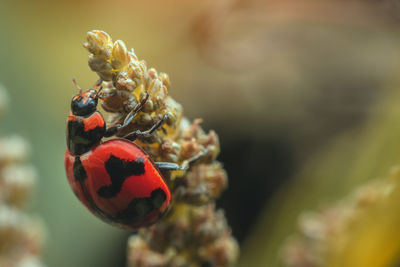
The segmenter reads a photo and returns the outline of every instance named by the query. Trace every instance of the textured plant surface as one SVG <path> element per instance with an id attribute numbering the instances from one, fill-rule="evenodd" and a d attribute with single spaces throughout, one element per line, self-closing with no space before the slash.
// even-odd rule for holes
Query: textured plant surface
<path id="1" fill-rule="evenodd" d="M 327 266 L 337 267 L 342 266 L 362 266 L 366 267 L 393 266 L 398 260 L 398 252 L 400 248 L 400 241 L 397 234 L 400 221 L 400 214 L 398 210 L 398 204 L 400 200 L 400 167 L 395 167 L 387 179 L 370 182 L 363 186 L 342 201 L 324 209 L 319 212 L 313 212 L 303 213 L 299 221 L 299 233 L 288 241 L 283 251 L 282 257 L 283 265 L 291 267 L 310 266 L 308 267 Z"/>
<path id="2" fill-rule="evenodd" d="M 200 127 L 201 119 L 191 122 L 183 116 L 182 106 L 169 96 L 170 82 L 168 75 L 147 67 L 144 61 L 138 59 L 133 50 L 128 51 L 124 43 L 120 40 L 113 42 L 108 34 L 102 31 L 92 31 L 87 34 L 87 42 L 83 45 L 90 53 L 88 66 L 102 78 L 103 93 L 111 95 L 100 104 L 108 114 L 107 121 L 109 125 L 123 122 L 126 116 L 148 92 L 149 99 L 129 127 L 118 135 L 122 136 L 136 130 L 147 130 L 167 114 L 167 118 L 162 128 L 151 137 L 141 138 L 135 141 L 156 161 L 163 161 L 181 164 L 186 160 L 201 153 L 208 152 L 187 171 L 177 171 L 164 174 L 173 195 L 173 199 L 168 213 L 156 224 L 131 236 L 128 243 L 128 266 L 231 266 L 235 264 L 239 251 L 237 242 L 231 235 L 231 231 L 225 219 L 223 211 L 215 209 L 215 200 L 227 186 L 227 175 L 221 164 L 215 160 L 220 151 L 218 137 L 214 131 L 207 133 Z"/>
<path id="3" fill-rule="evenodd" d="M 23 210 L 28 201 L 33 186 L 36 180 L 36 173 L 34 168 L 26 161 L 29 154 L 29 146 L 23 138 L 16 136 L 0 137 L 0 266 L 9 267 L 17 266 L 20 267 L 30 267 L 43 266 L 39 259 L 41 252 L 43 236 L 41 222 L 36 218 L 28 214 Z M 4 89 L 0 86 L 0 115 L 3 115 L 7 102 L 7 96 Z"/>

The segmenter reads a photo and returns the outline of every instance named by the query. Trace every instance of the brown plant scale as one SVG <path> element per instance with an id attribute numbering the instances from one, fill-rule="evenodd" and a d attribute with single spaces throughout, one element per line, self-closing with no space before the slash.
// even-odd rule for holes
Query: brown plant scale
<path id="1" fill-rule="evenodd" d="M 238 258 L 239 248 L 225 219 L 223 211 L 215 209 L 215 200 L 227 186 L 227 175 L 221 164 L 215 160 L 220 150 L 217 134 L 213 131 L 206 133 L 200 126 L 201 120 L 197 119 L 192 123 L 183 116 L 182 106 L 169 96 L 170 83 L 169 76 L 165 73 L 159 73 L 153 68 L 148 69 L 145 61 L 138 59 L 133 50 L 128 51 L 124 43 L 118 40 L 113 43 L 111 37 L 105 32 L 95 30 L 87 33 L 87 42 L 83 45 L 90 53 L 89 66 L 102 80 L 104 98 L 101 106 L 108 114 L 107 118 L 108 126 L 123 122 L 127 115 L 148 92 L 150 98 L 128 128 L 118 133 L 120 137 L 136 130 L 146 130 L 167 115 L 161 130 L 156 131 L 151 137 L 140 137 L 136 142 L 156 161 L 174 162 L 180 164 L 184 161 L 207 150 L 207 155 L 198 160 L 188 171 L 176 171 L 163 174 L 169 186 L 173 197 L 168 213 L 153 226 L 139 230 L 139 232 L 130 237 L 128 244 L 128 267 L 173 266 L 233 266 Z"/>
<path id="2" fill-rule="evenodd" d="M 23 138 L 16 136 L 0 137 L 0 266 L 7 266 L 11 267 L 15 266 L 22 267 L 24 266 L 37 267 L 45 266 L 40 262 L 40 257 L 43 240 L 43 231 L 41 223 L 35 218 L 27 214 L 24 210 L 25 205 L 28 203 L 30 194 L 36 181 L 36 173 L 34 168 L 27 161 L 29 154 L 29 146 Z M 7 95 L 4 89 L 0 85 L 0 115 L 2 115 L 7 105 Z"/>

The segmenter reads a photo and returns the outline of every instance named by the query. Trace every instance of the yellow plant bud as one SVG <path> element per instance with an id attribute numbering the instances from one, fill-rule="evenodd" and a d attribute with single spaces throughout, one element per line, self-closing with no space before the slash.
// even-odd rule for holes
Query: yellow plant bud
<path id="1" fill-rule="evenodd" d="M 128 76 L 139 85 L 144 77 L 145 68 L 143 68 L 139 63 L 141 62 L 131 62 L 129 65 L 127 72 L 128 72 Z"/>
<path id="2" fill-rule="evenodd" d="M 99 31 L 95 30 L 87 33 L 87 43 L 84 44 L 84 47 L 90 51 L 92 53 L 98 56 L 101 55 L 108 59 L 110 56 L 110 51 L 111 37 L 106 33 L 102 31 Z"/>
<path id="3" fill-rule="evenodd" d="M 100 30 L 93 30 L 92 32 L 96 34 L 97 39 L 105 46 L 106 45 L 111 44 L 112 40 L 110 36 L 105 32 Z"/>
<path id="4" fill-rule="evenodd" d="M 123 41 L 119 40 L 118 40 L 114 43 L 112 51 L 112 60 L 113 68 L 116 69 L 120 69 L 124 67 L 128 64 L 130 60 L 130 55 L 129 57 L 128 51 Z"/>
<path id="5" fill-rule="evenodd" d="M 165 87 L 166 85 L 166 87 L 169 91 L 170 87 L 170 79 L 168 74 L 166 73 L 161 72 L 159 75 L 159 78 L 162 82 Z"/>
<path id="6" fill-rule="evenodd" d="M 147 73 L 148 77 L 152 80 L 156 79 L 158 78 L 158 74 L 156 70 L 157 69 L 151 68 L 150 68 Z"/>
<path id="7" fill-rule="evenodd" d="M 161 80 L 157 79 L 153 80 L 152 81 L 147 88 L 147 91 L 150 95 L 150 97 L 157 106 L 161 106 L 168 93 L 165 86 L 162 84 Z"/>
<path id="8" fill-rule="evenodd" d="M 138 59 L 135 53 L 133 48 L 132 47 L 130 52 L 129 50 L 129 55 L 131 56 L 132 60 L 137 61 L 138 61 Z"/>

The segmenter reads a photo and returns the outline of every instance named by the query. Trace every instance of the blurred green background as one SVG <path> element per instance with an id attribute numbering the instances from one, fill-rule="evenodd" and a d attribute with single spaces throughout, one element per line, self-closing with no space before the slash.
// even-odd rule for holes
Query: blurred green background
<path id="1" fill-rule="evenodd" d="M 10 108 L 1 125 L 1 134 L 19 133 L 32 143 L 32 160 L 38 169 L 40 178 L 30 209 L 42 217 L 47 227 L 47 237 L 43 260 L 50 266 L 123 266 L 127 232 L 111 227 L 91 215 L 76 199 L 69 187 L 64 173 L 63 158 L 65 147 L 65 122 L 74 88 L 70 79 L 75 76 L 83 88 L 89 88 L 97 78 L 87 65 L 88 52 L 82 47 L 87 31 L 97 28 L 108 32 L 114 40 L 121 39 L 152 67 L 169 74 L 172 82 L 170 94 L 184 106 L 186 116 L 192 119 L 202 117 L 205 129 L 215 129 L 220 136 L 222 151 L 220 158 L 229 173 L 230 187 L 218 203 L 226 210 L 228 220 L 243 248 L 240 266 L 276 266 L 281 244 L 295 228 L 297 215 L 306 208 L 313 208 L 343 195 L 365 180 L 381 175 L 392 165 L 400 162 L 396 151 L 400 146 L 398 141 L 399 87 L 400 32 L 399 27 L 400 4 L 396 1 L 259 1 L 255 0 L 193 1 L 0 1 L 0 81 L 8 90 L 11 100 Z"/>

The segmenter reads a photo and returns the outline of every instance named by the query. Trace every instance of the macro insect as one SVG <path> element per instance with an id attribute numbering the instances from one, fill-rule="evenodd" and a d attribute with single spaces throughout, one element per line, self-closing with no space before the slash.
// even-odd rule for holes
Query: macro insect
<path id="1" fill-rule="evenodd" d="M 115 138 L 102 142 L 103 137 L 111 137 L 128 126 L 149 98 L 148 93 L 127 116 L 124 122 L 107 128 L 105 120 L 97 108 L 98 100 L 109 96 L 101 93 L 101 79 L 90 89 L 85 92 L 73 80 L 80 92 L 74 95 L 71 102 L 71 109 L 67 122 L 67 147 L 64 158 L 67 177 L 72 190 L 82 203 L 96 216 L 109 223 L 120 227 L 134 230 L 154 223 L 166 212 L 171 200 L 171 193 L 162 175 L 162 171 L 184 170 L 188 169 L 189 165 L 205 154 L 204 152 L 184 162 L 180 165 L 168 162 L 154 162 L 144 150 L 132 141 L 142 136 L 148 137 L 161 127 L 167 117 L 165 116 L 146 131 L 135 130 L 122 138 Z"/>

